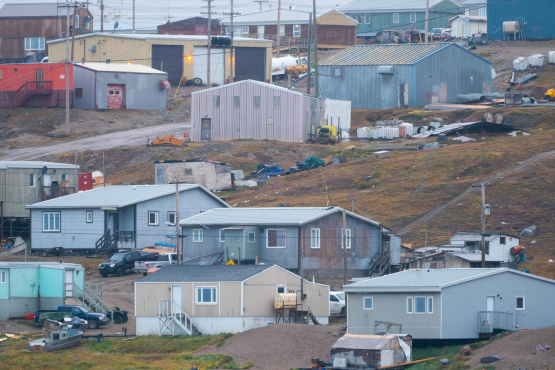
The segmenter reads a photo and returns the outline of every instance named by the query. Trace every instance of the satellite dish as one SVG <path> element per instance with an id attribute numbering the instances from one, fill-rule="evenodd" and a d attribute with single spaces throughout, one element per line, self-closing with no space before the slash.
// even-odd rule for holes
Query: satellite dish
<path id="1" fill-rule="evenodd" d="M 47 166 L 44 166 L 41 171 L 42 175 L 46 174 L 46 173 L 48 170 Z"/>
<path id="2" fill-rule="evenodd" d="M 119 24 L 119 23 L 117 20 L 114 24 L 114 30 L 118 28 Z"/>

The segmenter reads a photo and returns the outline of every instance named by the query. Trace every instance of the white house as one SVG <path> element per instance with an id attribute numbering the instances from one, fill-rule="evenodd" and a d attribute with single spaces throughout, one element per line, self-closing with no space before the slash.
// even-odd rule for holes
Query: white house
<path id="1" fill-rule="evenodd" d="M 515 262 L 515 256 L 511 254 L 510 249 L 520 244 L 520 238 L 518 237 L 506 234 L 486 234 L 485 240 L 486 242 L 486 254 L 497 261 L 506 262 Z M 462 251 L 481 251 L 481 235 L 478 233 L 468 233 L 460 232 L 450 238 L 450 246 L 446 246 L 446 250 L 450 250 L 456 247 L 461 248 Z"/>
<path id="2" fill-rule="evenodd" d="M 475 34 L 480 33 L 487 33 L 487 17 L 483 16 L 457 15 L 449 20 L 451 27 L 451 36 L 458 38 L 463 38 L 470 37 Z"/>

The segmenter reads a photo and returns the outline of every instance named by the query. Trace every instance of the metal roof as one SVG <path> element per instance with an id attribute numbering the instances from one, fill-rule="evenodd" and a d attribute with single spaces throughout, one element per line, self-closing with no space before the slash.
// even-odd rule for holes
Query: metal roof
<path id="1" fill-rule="evenodd" d="M 140 40 L 161 40 L 184 41 L 198 41 L 207 42 L 207 35 L 170 35 L 148 34 L 132 34 L 106 33 L 94 32 L 88 34 L 74 37 L 76 40 L 96 36 L 107 37 L 122 38 Z M 234 37 L 234 42 L 268 43 L 272 43 L 272 40 L 242 37 Z M 58 39 L 56 40 L 48 41 L 47 44 L 57 43 L 66 41 L 66 39 Z"/>
<path id="2" fill-rule="evenodd" d="M 234 18 L 234 26 L 251 25 L 262 25 L 277 24 L 277 19 L 278 11 L 277 9 L 236 16 Z M 295 10 L 281 9 L 280 18 L 280 24 L 309 24 L 309 16 L 310 12 L 301 11 Z M 230 19 L 228 18 L 221 21 L 222 25 L 226 26 L 230 25 Z M 321 16 L 324 13 L 318 13 L 317 17 Z M 329 8 L 325 10 L 329 10 Z"/>
<path id="3" fill-rule="evenodd" d="M 472 253 L 468 253 L 460 252 L 461 253 L 448 252 L 448 254 L 455 256 L 470 262 L 481 262 L 481 253 L 477 252 Z M 488 262 L 503 262 L 503 259 L 495 258 L 489 255 L 485 255 L 485 261 Z"/>
<path id="4" fill-rule="evenodd" d="M 425 11 L 426 5 L 426 0 L 389 0 L 384 2 L 363 0 L 353 0 L 344 5 L 337 8 L 344 13 L 363 13 L 367 12 L 374 13 L 380 13 L 394 11 L 401 11 L 406 12 L 418 10 Z M 430 7 L 436 4 L 439 0 L 437 1 L 430 1 Z"/>
<path id="5" fill-rule="evenodd" d="M 481 234 L 479 233 L 458 232 L 454 236 L 449 239 L 451 241 L 481 241 Z M 486 234 L 485 240 L 490 241 L 495 239 L 501 236 L 506 236 L 510 237 L 519 238 L 519 237 L 506 234 L 498 233 L 494 233 L 496 234 Z"/>
<path id="6" fill-rule="evenodd" d="M 266 88 L 270 88 L 284 92 L 288 93 L 302 96 L 311 97 L 311 96 L 294 90 L 290 90 L 284 87 L 279 86 L 263 82 L 247 79 L 249 80 L 244 80 L 220 86 L 218 86 L 193 92 L 191 92 L 191 95 L 198 94 L 206 93 L 206 92 L 220 89 L 227 88 L 231 86 L 245 84 L 256 84 Z"/>
<path id="7" fill-rule="evenodd" d="M 450 47 L 458 47 L 451 43 L 433 43 L 429 44 L 395 44 L 373 45 L 362 45 L 352 46 L 337 53 L 321 61 L 318 65 L 328 65 L 332 66 L 339 65 L 412 65 L 443 49 Z"/>
<path id="8" fill-rule="evenodd" d="M 64 169 L 75 169 L 75 168 L 79 169 L 81 167 L 71 164 L 66 164 L 53 162 L 37 161 L 0 161 L 0 169 L 15 168 L 38 169 L 40 169 L 46 166 L 47 168 Z"/>
<path id="9" fill-rule="evenodd" d="M 28 268 L 39 267 L 60 269 L 71 268 L 80 270 L 84 270 L 83 266 L 79 264 L 68 263 L 50 262 L 12 262 L 0 261 L 0 268 Z"/>
<path id="10" fill-rule="evenodd" d="M 74 63 L 74 67 L 80 67 L 96 71 L 103 72 L 135 73 L 168 75 L 167 73 L 153 68 L 138 64 L 113 63 L 91 62 L 86 62 L 84 63 Z"/>
<path id="11" fill-rule="evenodd" d="M 126 33 L 132 33 L 133 27 L 133 20 L 132 16 L 127 18 L 105 18 L 103 27 L 105 32 Z M 135 20 L 135 31 L 139 33 L 148 33 L 157 34 L 157 26 L 165 24 L 164 19 L 158 18 L 137 17 Z M 93 32 L 99 32 L 101 28 L 101 18 L 93 18 Z M 116 22 L 118 23 L 118 27 L 114 28 Z"/>
<path id="12" fill-rule="evenodd" d="M 0 10 L 0 18 L 34 18 L 57 17 L 66 17 L 66 9 L 65 4 L 60 3 L 60 8 L 58 3 L 42 3 L 19 3 L 21 4 L 9 3 L 5 4 Z M 71 7 L 69 13 L 71 16 L 73 13 L 75 8 Z"/>
<path id="13" fill-rule="evenodd" d="M 175 185 L 126 185 L 124 186 L 114 186 L 102 187 L 65 196 L 46 201 L 41 202 L 26 206 L 29 209 L 55 209 L 62 208 L 66 209 L 77 208 L 119 208 L 175 193 Z M 196 184 L 179 185 L 179 192 L 198 188 L 219 201 L 224 206 L 228 206 L 225 202 L 201 186 Z"/>
<path id="14" fill-rule="evenodd" d="M 450 18 L 449 21 L 451 21 L 457 18 L 459 18 L 463 20 L 472 21 L 483 22 L 487 22 L 487 17 L 485 16 L 480 16 L 462 15 L 457 15 L 457 16 Z"/>
<path id="15" fill-rule="evenodd" d="M 331 346 L 331 349 L 352 349 L 375 350 L 381 350 L 386 346 L 393 340 L 398 340 L 396 335 L 364 335 L 346 334 L 339 339 L 336 343 Z"/>
<path id="16" fill-rule="evenodd" d="M 240 282 L 245 280 L 270 268 L 274 267 L 274 265 L 236 265 L 232 266 L 222 265 L 209 265 L 205 266 L 193 265 L 171 265 L 163 268 L 138 280 L 137 283 L 158 283 L 197 282 L 201 283 L 208 282 Z"/>
<path id="17" fill-rule="evenodd" d="M 338 207 L 276 207 L 274 208 L 215 208 L 202 213 L 180 221 L 180 225 L 185 226 L 194 226 L 199 225 L 212 226 L 263 226 L 268 225 L 299 226 L 330 215 L 344 210 Z M 347 214 L 377 226 L 382 226 L 377 222 L 348 211 L 346 211 Z"/>
<path id="18" fill-rule="evenodd" d="M 467 6 L 478 5 L 487 5 L 487 0 L 469 0 L 464 2 L 460 5 L 467 7 Z"/>

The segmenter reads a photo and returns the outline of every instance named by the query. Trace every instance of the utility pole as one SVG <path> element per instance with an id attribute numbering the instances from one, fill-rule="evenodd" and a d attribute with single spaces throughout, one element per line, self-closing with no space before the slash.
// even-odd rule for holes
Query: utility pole
<path id="1" fill-rule="evenodd" d="M 231 27 L 230 37 L 230 83 L 234 83 L 234 65 L 235 67 L 234 58 L 234 44 L 233 46 L 234 38 L 234 16 L 235 14 L 239 15 L 242 13 L 234 12 L 234 5 L 233 0 L 230 0 L 231 4 L 231 12 L 229 13 L 224 13 L 224 15 L 230 15 L 230 29 Z"/>
<path id="2" fill-rule="evenodd" d="M 176 241 L 177 261 L 177 265 L 182 265 L 182 243 L 180 243 L 181 240 L 179 218 L 179 186 L 180 184 L 184 184 L 187 182 L 180 182 L 176 180 L 174 183 L 175 183 L 176 187 L 176 210 L 175 214 L 176 232 Z"/>
<path id="3" fill-rule="evenodd" d="M 66 82 L 65 101 L 65 120 L 66 128 L 65 130 L 66 134 L 69 134 L 69 100 L 70 102 L 69 95 L 69 20 L 70 22 L 69 11 L 70 6 L 69 4 L 69 0 L 66 0 L 66 65 L 65 78 Z"/>
<path id="4" fill-rule="evenodd" d="M 348 261 L 347 242 L 347 238 L 346 217 L 346 212 L 344 209 L 342 213 L 343 221 L 343 238 L 342 238 L 344 258 L 344 277 L 343 286 L 347 285 L 348 281 Z"/>
<path id="5" fill-rule="evenodd" d="M 307 95 L 310 95 L 311 83 L 311 56 L 312 36 L 311 38 L 312 32 L 312 13 L 310 13 L 309 16 L 309 26 L 308 31 L 307 50 L 308 58 L 307 62 L 308 64 L 307 69 Z"/>
<path id="6" fill-rule="evenodd" d="M 210 82 L 211 78 L 210 77 L 210 67 L 211 39 L 211 17 L 212 13 L 211 6 L 211 2 L 214 0 L 204 0 L 202 1 L 207 1 L 208 5 L 207 6 L 208 11 L 207 12 L 208 16 L 207 35 L 207 79 L 206 84 L 209 89 L 211 84 Z M 202 12 L 201 12 L 201 14 L 207 14 Z"/>
<path id="7" fill-rule="evenodd" d="M 277 42 L 277 58 L 281 57 L 280 56 L 280 52 L 281 24 L 281 18 L 280 20 L 281 12 L 281 0 L 278 0 L 278 4 L 277 23 L 277 34 L 276 38 Z"/>
<path id="8" fill-rule="evenodd" d="M 352 211 L 354 214 L 355 210 L 355 205 L 356 201 L 353 197 L 352 202 Z"/>
<path id="9" fill-rule="evenodd" d="M 429 19 L 429 0 L 426 0 L 426 4 L 425 21 L 425 42 L 427 45 L 429 37 L 428 35 Z"/>
<path id="10" fill-rule="evenodd" d="M 485 259 L 486 249 L 485 232 L 486 234 L 486 218 L 489 214 L 489 206 L 485 202 L 485 187 L 490 185 L 485 183 L 483 180 L 480 185 L 472 185 L 472 187 L 480 187 L 481 193 L 480 213 L 481 223 L 481 267 L 484 268 L 486 267 Z"/>
<path id="11" fill-rule="evenodd" d="M 135 0 L 133 0 L 132 4 L 133 18 L 132 29 L 132 33 L 134 34 L 136 33 L 135 28 Z"/>
<path id="12" fill-rule="evenodd" d="M 316 4 L 316 0 L 313 0 L 313 26 L 314 48 L 314 53 L 315 75 L 314 77 L 315 81 L 315 90 L 314 97 L 318 98 L 319 96 L 319 92 L 318 69 L 318 58 L 317 53 L 318 49 L 317 42 L 317 25 Z"/>
<path id="13" fill-rule="evenodd" d="M 101 33 L 105 32 L 104 31 L 104 26 L 103 28 L 104 20 L 104 9 L 103 0 L 101 0 Z"/>
<path id="14" fill-rule="evenodd" d="M 71 62 L 75 61 L 74 60 L 74 49 L 75 37 L 76 27 L 80 26 L 78 24 L 76 25 L 76 13 L 78 8 L 77 3 L 77 1 L 75 1 L 72 25 L 73 23 L 72 32 L 72 36 L 71 55 Z"/>
<path id="15" fill-rule="evenodd" d="M 102 170 L 103 180 L 103 187 L 105 187 L 106 180 L 105 165 L 105 160 L 104 151 L 103 153 L 103 160 L 102 164 L 103 172 Z"/>
<path id="16" fill-rule="evenodd" d="M 267 0 L 256 0 L 254 1 L 255 3 L 258 2 L 260 6 L 260 11 L 262 11 L 262 3 L 265 3 L 269 1 Z"/>

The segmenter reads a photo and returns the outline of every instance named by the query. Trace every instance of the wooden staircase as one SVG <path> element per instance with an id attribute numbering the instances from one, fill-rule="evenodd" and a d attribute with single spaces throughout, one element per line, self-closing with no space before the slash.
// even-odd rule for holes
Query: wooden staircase
<path id="1" fill-rule="evenodd" d="M 310 319 L 313 323 L 315 325 L 320 325 L 318 321 L 310 309 L 310 306 L 308 309 L 308 315 Z"/>
<path id="2" fill-rule="evenodd" d="M 110 255 L 117 252 L 118 248 L 118 232 L 111 233 L 109 229 L 95 244 L 95 254 L 106 255 Z"/>
<path id="3" fill-rule="evenodd" d="M 38 95 L 48 95 L 52 94 L 52 81 L 28 81 L 23 84 L 19 89 L 15 91 L 13 99 L 13 108 L 17 108 L 20 107 L 32 97 Z"/>
<path id="4" fill-rule="evenodd" d="M 373 258 L 369 264 L 369 276 L 374 277 L 379 277 L 384 275 L 388 270 L 390 266 L 390 253 L 389 249 L 377 253 Z"/>
<path id="5" fill-rule="evenodd" d="M 181 328 L 187 334 L 193 336 L 202 334 L 193 324 L 192 319 L 175 303 L 171 301 L 157 301 L 157 316 L 159 320 L 159 336 L 163 335 L 168 330 L 174 337 L 178 328 Z"/>

